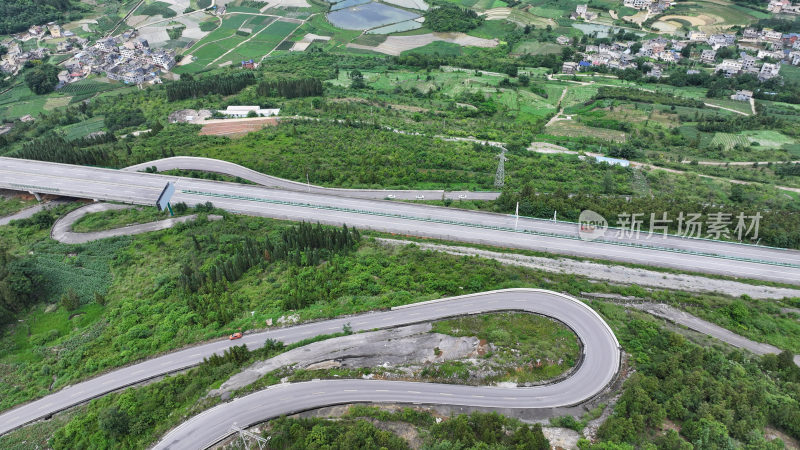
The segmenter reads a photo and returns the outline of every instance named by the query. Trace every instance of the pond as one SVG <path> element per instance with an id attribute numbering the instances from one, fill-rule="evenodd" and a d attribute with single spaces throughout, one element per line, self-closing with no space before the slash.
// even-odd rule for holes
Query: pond
<path id="1" fill-rule="evenodd" d="M 364 4 L 350 7 L 330 12 L 327 16 L 328 21 L 335 26 L 343 29 L 354 30 L 365 30 L 390 24 L 406 21 L 419 17 L 421 15 L 380 3 L 371 2 Z"/>

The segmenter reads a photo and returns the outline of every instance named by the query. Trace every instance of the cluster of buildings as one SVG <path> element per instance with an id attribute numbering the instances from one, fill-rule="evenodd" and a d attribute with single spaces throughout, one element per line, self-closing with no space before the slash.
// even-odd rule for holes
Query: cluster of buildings
<path id="1" fill-rule="evenodd" d="M 788 0 L 770 0 L 768 5 L 767 10 L 775 14 L 800 14 L 800 5 L 794 5 Z"/>
<path id="2" fill-rule="evenodd" d="M 658 14 L 663 12 L 672 6 L 672 0 L 624 0 L 623 6 L 633 8 L 639 10 L 648 10 L 652 14 Z"/>
<path id="3" fill-rule="evenodd" d="M 160 49 L 151 49 L 146 39 L 137 38 L 134 31 L 125 32 L 121 37 L 110 37 L 99 40 L 93 45 L 75 54 L 73 58 L 65 63 L 70 82 L 92 73 L 105 74 L 107 78 L 124 82 L 128 84 L 160 83 L 159 74 L 163 71 L 168 71 L 176 64 L 174 52 Z"/>
<path id="4" fill-rule="evenodd" d="M 659 14 L 671 7 L 673 3 L 672 0 L 624 0 L 624 6 L 630 7 L 639 10 L 647 10 L 652 14 Z M 572 20 L 582 19 L 587 21 L 591 21 L 597 18 L 599 14 L 596 12 L 590 11 L 587 4 L 580 5 L 577 5 L 575 11 L 571 13 L 570 18 Z"/>
<path id="5" fill-rule="evenodd" d="M 615 42 L 610 44 L 588 45 L 577 55 L 581 58 L 579 62 L 565 62 L 562 67 L 562 73 L 570 74 L 595 66 L 606 66 L 613 69 L 623 69 L 635 67 L 635 58 L 646 58 L 653 60 L 652 69 L 647 75 L 658 78 L 662 77 L 667 64 L 675 63 L 684 58 L 681 52 L 688 45 L 694 45 L 691 55 L 687 57 L 691 61 L 711 67 L 715 73 L 721 73 L 728 77 L 744 74 L 753 74 L 762 82 L 778 76 L 782 64 L 800 65 L 800 34 L 794 33 L 784 34 L 770 29 L 758 30 L 747 27 L 740 36 L 732 33 L 724 33 L 708 35 L 698 31 L 692 31 L 683 39 L 660 37 L 643 41 L 637 45 L 633 42 Z M 725 55 L 718 54 L 722 48 L 738 47 L 737 52 L 726 51 Z M 686 74 L 699 73 L 698 69 L 689 69 Z M 726 57 L 720 61 L 721 56 Z"/>
<path id="6" fill-rule="evenodd" d="M 0 44 L 7 49 L 7 53 L 0 59 L 0 72 L 11 75 L 17 75 L 27 61 L 42 60 L 52 53 L 49 47 L 37 45 L 40 40 L 60 40 L 56 44 L 56 53 L 66 53 L 76 48 L 81 48 L 89 44 L 87 39 L 77 36 L 72 32 L 64 29 L 54 22 L 44 25 L 34 25 L 27 31 L 13 35 L 1 41 Z M 32 45 L 26 44 L 30 41 L 34 41 Z"/>

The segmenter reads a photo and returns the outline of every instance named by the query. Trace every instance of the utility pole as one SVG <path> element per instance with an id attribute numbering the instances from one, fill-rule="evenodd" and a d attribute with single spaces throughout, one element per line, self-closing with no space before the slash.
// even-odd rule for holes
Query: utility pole
<path id="1" fill-rule="evenodd" d="M 514 226 L 515 231 L 517 230 L 519 215 L 519 202 L 516 203 L 515 218 L 515 228 Z"/>
<path id="2" fill-rule="evenodd" d="M 310 181 L 308 171 L 307 173 L 307 185 L 308 191 L 309 193 L 311 189 L 310 188 Z"/>
<path id="3" fill-rule="evenodd" d="M 494 186 L 501 189 L 504 185 L 505 172 L 504 171 L 504 163 L 507 159 L 505 156 L 506 149 L 502 147 L 502 152 L 498 156 L 499 160 L 498 167 L 496 172 Z"/>

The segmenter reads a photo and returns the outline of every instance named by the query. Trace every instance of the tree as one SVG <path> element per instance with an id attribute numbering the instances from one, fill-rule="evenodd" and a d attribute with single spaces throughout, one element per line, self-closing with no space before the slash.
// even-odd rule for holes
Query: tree
<path id="1" fill-rule="evenodd" d="M 14 314 L 22 310 L 34 300 L 34 287 L 41 284 L 41 278 L 34 275 L 32 271 L 25 262 L 13 256 L 4 248 L 0 248 L 0 324 L 10 322 L 14 319 Z"/>
<path id="2" fill-rule="evenodd" d="M 98 416 L 98 421 L 100 429 L 109 436 L 116 439 L 128 433 L 130 423 L 130 419 L 127 413 L 114 406 L 112 406 L 100 412 Z"/>
<path id="3" fill-rule="evenodd" d="M 60 302 L 63 307 L 68 311 L 74 311 L 80 307 L 80 298 L 74 289 L 70 288 L 67 292 L 62 295 Z"/>
<path id="4" fill-rule="evenodd" d="M 26 73 L 25 77 L 25 81 L 30 90 L 39 95 L 46 94 L 53 91 L 58 83 L 58 76 L 59 70 L 56 66 L 49 64 L 41 64 Z"/>
<path id="5" fill-rule="evenodd" d="M 615 192 L 616 188 L 612 172 L 610 170 L 605 172 L 602 182 L 602 187 L 603 193 L 608 194 L 612 194 Z"/>

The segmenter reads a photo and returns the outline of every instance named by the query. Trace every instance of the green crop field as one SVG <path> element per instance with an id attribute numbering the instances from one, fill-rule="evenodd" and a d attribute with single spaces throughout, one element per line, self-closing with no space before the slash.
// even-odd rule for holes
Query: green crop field
<path id="1" fill-rule="evenodd" d="M 72 140 L 84 137 L 92 133 L 103 131 L 105 127 L 104 122 L 104 116 L 97 116 L 90 119 L 63 127 L 61 130 L 65 132 L 65 136 L 67 140 Z"/>
<path id="2" fill-rule="evenodd" d="M 747 138 L 743 136 L 735 134 L 718 132 L 714 134 L 713 138 L 709 144 L 713 146 L 716 145 L 720 145 L 726 149 L 731 149 L 737 145 L 748 146 L 750 142 L 749 142 Z"/>
<path id="3" fill-rule="evenodd" d="M 746 131 L 742 133 L 749 142 L 758 142 L 759 146 L 766 147 L 779 148 L 785 145 L 795 144 L 797 141 L 790 137 L 785 135 L 778 131 L 772 130 L 759 130 L 757 131 Z"/>
<path id="4" fill-rule="evenodd" d="M 585 126 L 571 120 L 558 121 L 546 128 L 545 132 L 550 135 L 559 136 L 575 137 L 590 136 L 599 139 L 618 142 L 624 142 L 626 139 L 626 134 L 621 131 Z"/>
<path id="5" fill-rule="evenodd" d="M 231 58 L 226 57 L 225 60 L 229 60 L 236 64 L 239 60 L 255 59 L 259 59 L 275 48 L 278 44 L 290 34 L 298 27 L 298 23 L 287 22 L 279 20 L 273 22 L 257 35 L 247 42 L 244 43 L 235 49 L 235 56 L 232 52 Z"/>
<path id="6" fill-rule="evenodd" d="M 514 48 L 514 53 L 521 54 L 531 54 L 535 55 L 554 54 L 560 54 L 562 48 L 559 44 L 535 41 L 524 41 L 517 44 Z"/>
<path id="7" fill-rule="evenodd" d="M 48 99 L 46 96 L 37 96 L 24 85 L 18 85 L 0 96 L 0 120 L 5 119 L 15 119 L 23 116 L 27 114 L 37 115 L 43 112 Z"/>

